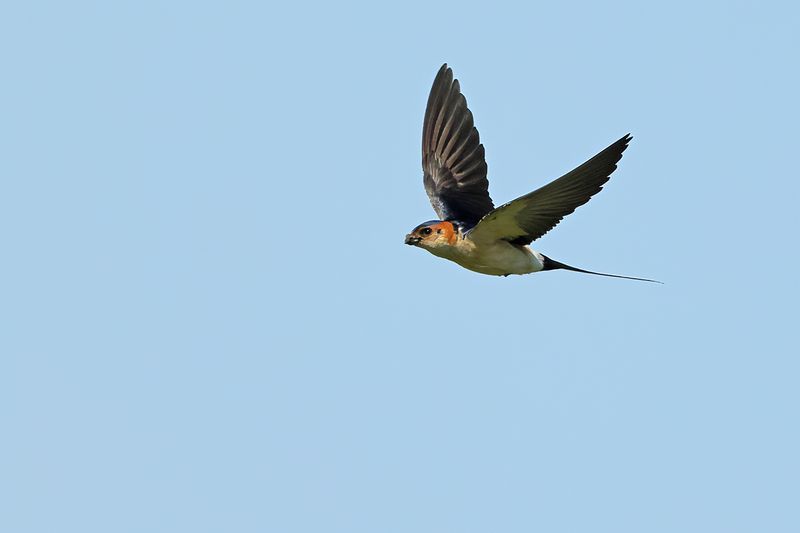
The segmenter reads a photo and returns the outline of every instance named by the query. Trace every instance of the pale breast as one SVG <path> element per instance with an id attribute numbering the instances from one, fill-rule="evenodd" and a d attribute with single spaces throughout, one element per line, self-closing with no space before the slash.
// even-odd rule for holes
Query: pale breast
<path id="1" fill-rule="evenodd" d="M 450 259 L 468 269 L 485 274 L 492 275 L 526 274 L 542 270 L 543 265 L 539 255 L 526 246 L 513 245 L 504 240 L 485 245 L 477 246 L 467 239 L 459 241 L 464 245 L 454 247 L 457 253 Z"/>

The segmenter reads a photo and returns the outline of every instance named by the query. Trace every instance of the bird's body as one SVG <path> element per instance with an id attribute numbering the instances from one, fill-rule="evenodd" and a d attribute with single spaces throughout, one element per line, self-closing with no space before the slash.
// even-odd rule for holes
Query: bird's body
<path id="1" fill-rule="evenodd" d="M 527 246 L 546 233 L 568 215 L 602 189 L 631 139 L 628 134 L 588 161 L 549 184 L 495 209 L 488 192 L 487 167 L 484 157 L 484 149 L 458 82 L 445 63 L 436 76 L 428 101 L 424 120 L 422 144 L 424 185 L 433 207 L 440 219 L 420 224 L 406 236 L 406 244 L 423 248 L 435 255 L 452 261 L 467 269 L 487 275 L 506 276 L 513 274 L 528 274 L 544 270 L 563 269 L 606 276 L 651 281 L 639 278 L 598 273 L 575 268 L 552 260 Z"/>
<path id="2" fill-rule="evenodd" d="M 432 230 L 432 237 L 427 238 L 426 249 L 434 255 L 450 260 L 469 270 L 488 275 L 505 276 L 512 274 L 526 274 L 543 270 L 543 257 L 524 245 L 513 244 L 505 240 L 493 239 L 483 243 L 475 241 L 460 231 L 459 227 L 448 221 L 431 221 L 429 226 L 421 225 L 417 230 L 428 227 Z"/>
<path id="3" fill-rule="evenodd" d="M 543 269 L 543 261 L 538 254 L 525 245 L 517 245 L 501 240 L 496 240 L 481 246 L 477 245 L 469 239 L 464 238 L 461 245 L 454 247 L 458 250 L 452 260 L 467 269 L 484 274 L 498 276 L 519 275 L 537 272 Z"/>

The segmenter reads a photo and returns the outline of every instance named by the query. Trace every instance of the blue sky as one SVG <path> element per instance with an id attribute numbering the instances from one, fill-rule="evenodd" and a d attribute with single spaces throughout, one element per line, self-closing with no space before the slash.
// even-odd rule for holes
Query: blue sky
<path id="1" fill-rule="evenodd" d="M 530 532 L 792 532 L 800 530 L 797 325 L 798 135 L 798 9 L 790 3 L 545 4 L 407 2 L 390 5 L 347 3 L 22 3 L 6 6 L 0 19 L 0 154 L 3 243 L 0 350 L 0 530 L 11 532 Z M 419 146 L 425 100 L 435 73 L 446 60 L 460 79 L 486 148 L 492 197 L 501 204 L 568 171 L 629 131 L 635 138 L 605 190 L 534 245 L 548 256 L 583 268 L 661 279 L 660 286 L 556 271 L 508 279 L 481 276 L 402 244 L 406 231 L 434 215 L 422 188 Z"/>

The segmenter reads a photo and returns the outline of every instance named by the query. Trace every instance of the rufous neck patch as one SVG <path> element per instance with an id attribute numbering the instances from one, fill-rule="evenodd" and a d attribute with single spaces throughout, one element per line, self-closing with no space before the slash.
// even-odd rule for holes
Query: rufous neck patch
<path id="1" fill-rule="evenodd" d="M 452 223 L 448 221 L 443 221 L 431 226 L 432 230 L 443 235 L 447 240 L 449 244 L 455 244 L 457 240 L 457 236 L 454 227 Z"/>

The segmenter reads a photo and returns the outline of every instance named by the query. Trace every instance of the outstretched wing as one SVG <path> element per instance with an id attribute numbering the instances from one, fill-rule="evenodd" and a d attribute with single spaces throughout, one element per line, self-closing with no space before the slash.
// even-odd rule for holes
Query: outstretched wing
<path id="1" fill-rule="evenodd" d="M 443 220 L 456 220 L 472 226 L 493 209 L 493 204 L 488 192 L 487 167 L 484 157 L 484 148 L 479 139 L 479 134 L 473 123 L 473 117 L 461 92 L 458 80 L 454 80 L 452 71 L 445 63 L 436 75 L 429 97 L 424 120 L 422 143 L 422 163 L 424 174 L 424 185 L 436 214 Z"/>
<path id="2" fill-rule="evenodd" d="M 626 135 L 577 168 L 548 184 L 532 192 L 501 206 L 487 214 L 470 232 L 470 238 L 477 241 L 506 239 L 515 244 L 528 244 L 542 236 L 559 223 L 563 218 L 588 201 L 594 195 L 599 192 L 610 177 L 632 137 Z"/>

